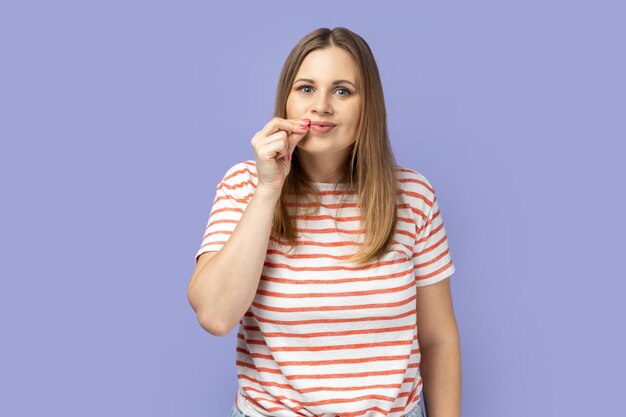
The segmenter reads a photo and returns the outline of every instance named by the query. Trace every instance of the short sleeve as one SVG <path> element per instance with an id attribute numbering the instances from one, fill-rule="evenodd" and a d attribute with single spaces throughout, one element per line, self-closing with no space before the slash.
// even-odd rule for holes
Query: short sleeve
<path id="1" fill-rule="evenodd" d="M 444 225 L 441 211 L 436 197 L 434 188 L 429 184 L 427 180 L 423 180 L 429 185 L 430 194 L 427 190 L 425 193 L 426 197 L 422 206 L 421 215 L 417 219 L 418 230 L 415 241 L 412 258 L 414 266 L 414 271 L 416 286 L 425 286 L 433 284 L 451 276 L 455 270 L 449 249 L 446 231 Z"/>
<path id="2" fill-rule="evenodd" d="M 205 252 L 217 252 L 222 248 L 229 238 L 243 214 L 246 208 L 255 188 L 253 184 L 249 165 L 245 162 L 241 162 L 231 167 L 217 185 L 214 199 L 200 247 L 195 256 L 196 264 L 200 255 Z"/>

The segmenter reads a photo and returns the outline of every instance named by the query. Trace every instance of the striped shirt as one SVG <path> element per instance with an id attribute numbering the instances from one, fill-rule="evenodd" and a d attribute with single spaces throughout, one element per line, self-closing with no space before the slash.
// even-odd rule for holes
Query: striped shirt
<path id="1" fill-rule="evenodd" d="M 339 261 L 355 252 L 363 238 L 355 194 L 342 185 L 335 193 L 331 183 L 316 183 L 322 196 L 320 211 L 314 216 L 298 216 L 296 204 L 288 205 L 288 212 L 295 218 L 299 238 L 294 250 L 271 236 L 255 298 L 239 324 L 237 335 L 236 362 L 238 385 L 236 404 L 242 412 L 253 417 L 340 416 L 405 416 L 417 406 L 422 393 L 422 381 L 419 370 L 421 356 L 417 337 L 416 314 L 416 286 L 430 285 L 449 277 L 455 270 L 448 247 L 446 234 L 433 187 L 423 175 L 413 170 L 396 166 L 400 183 L 396 201 L 398 222 L 391 249 L 379 261 L 360 266 Z M 235 228 L 258 184 L 255 160 L 249 160 L 233 165 L 218 184 L 207 226 L 196 259 L 204 252 L 219 251 Z"/>

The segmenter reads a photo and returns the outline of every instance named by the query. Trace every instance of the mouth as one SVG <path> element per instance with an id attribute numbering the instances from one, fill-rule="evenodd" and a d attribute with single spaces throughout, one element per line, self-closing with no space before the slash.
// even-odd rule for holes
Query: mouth
<path id="1" fill-rule="evenodd" d="M 334 123 L 325 121 L 311 121 L 309 125 L 310 126 L 310 130 L 311 132 L 322 133 L 322 134 L 330 132 L 336 125 Z"/>
<path id="2" fill-rule="evenodd" d="M 331 131 L 336 126 L 332 125 L 317 125 L 311 124 L 310 127 L 310 132 L 321 133 L 327 133 Z"/>
<path id="3" fill-rule="evenodd" d="M 310 123 L 310 127 L 311 126 L 330 127 L 332 127 L 330 128 L 337 126 L 334 123 L 325 121 L 311 121 Z"/>

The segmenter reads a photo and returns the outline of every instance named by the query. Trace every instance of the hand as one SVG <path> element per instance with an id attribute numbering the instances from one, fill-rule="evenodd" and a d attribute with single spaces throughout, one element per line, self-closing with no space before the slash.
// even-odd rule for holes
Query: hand
<path id="1" fill-rule="evenodd" d="M 291 163 L 291 157 L 297 144 L 308 132 L 308 125 L 311 120 L 305 119 L 301 121 L 290 119 L 285 119 L 278 117 L 274 117 L 259 131 L 255 134 L 251 141 L 255 153 L 257 174 L 258 178 L 258 185 L 281 192 L 286 177 L 290 171 Z M 303 129 L 301 125 L 305 126 Z"/>

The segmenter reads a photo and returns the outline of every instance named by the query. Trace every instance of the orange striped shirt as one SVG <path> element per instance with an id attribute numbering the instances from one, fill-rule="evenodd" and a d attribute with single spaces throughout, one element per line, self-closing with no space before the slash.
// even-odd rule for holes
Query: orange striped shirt
<path id="1" fill-rule="evenodd" d="M 354 252 L 364 240 L 355 193 L 342 186 L 333 194 L 333 183 L 316 183 L 322 195 L 320 211 L 314 216 L 299 216 L 295 204 L 287 207 L 295 219 L 299 236 L 298 243 L 292 251 L 283 242 L 270 239 L 256 296 L 238 326 L 236 367 L 238 380 L 236 404 L 244 413 L 253 417 L 340 416 L 404 416 L 417 406 L 422 393 L 422 381 L 419 370 L 421 356 L 417 337 L 416 314 L 416 286 L 430 285 L 449 277 L 455 270 L 448 247 L 447 237 L 433 187 L 423 175 L 415 171 L 397 166 L 399 185 L 397 200 L 398 223 L 391 250 L 380 259 L 363 266 L 338 262 Z M 258 184 L 255 160 L 249 160 L 233 165 L 219 183 L 204 236 L 195 258 L 208 251 L 219 251 L 235 228 Z"/>

